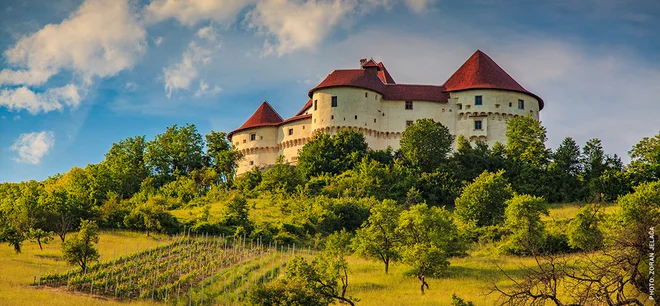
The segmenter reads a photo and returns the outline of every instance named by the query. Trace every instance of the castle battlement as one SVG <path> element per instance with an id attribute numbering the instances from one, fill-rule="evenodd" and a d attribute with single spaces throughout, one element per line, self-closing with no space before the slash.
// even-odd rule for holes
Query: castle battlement
<path id="1" fill-rule="evenodd" d="M 425 85 L 397 84 L 382 62 L 378 63 L 372 60 L 360 59 L 360 69 L 343 69 L 333 71 L 319 84 L 308 92 L 309 99 L 296 115 L 285 120 L 265 100 L 242 126 L 227 135 L 234 147 L 245 156 L 239 163 L 237 174 L 245 173 L 255 166 L 264 167 L 274 164 L 279 155 L 283 155 L 286 161 L 295 164 L 297 160 L 298 152 L 317 132 L 334 133 L 343 129 L 352 129 L 362 132 L 371 149 L 399 148 L 399 141 L 405 128 L 417 119 L 430 118 L 445 125 L 453 135 L 463 135 L 471 140 L 481 139 L 491 145 L 497 142 L 506 143 L 506 121 L 516 116 L 530 116 L 538 120 L 545 103 L 540 97 L 525 89 L 482 51 L 478 50 L 442 85 Z"/>

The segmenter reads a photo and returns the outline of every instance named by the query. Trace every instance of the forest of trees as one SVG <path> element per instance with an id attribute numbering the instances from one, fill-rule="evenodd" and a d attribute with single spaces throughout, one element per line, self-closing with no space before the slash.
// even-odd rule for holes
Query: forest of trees
<path id="1" fill-rule="evenodd" d="M 212 131 L 203 137 L 193 125 L 173 126 L 149 141 L 142 136 L 128 138 L 113 144 L 102 162 L 55 175 L 43 181 L 0 184 L 0 240 L 19 252 L 26 239 L 44 244 L 55 237 L 64 243 L 89 220 L 102 229 L 125 229 L 172 234 L 187 230 L 193 233 L 243 235 L 283 244 L 295 242 L 329 250 L 327 260 L 312 263 L 294 262 L 290 271 L 295 276 L 279 284 L 273 284 L 251 293 L 257 298 L 288 290 L 321 292 L 325 295 L 310 297 L 324 302 L 334 299 L 350 302 L 342 276 L 346 269 L 343 257 L 347 252 L 382 262 L 386 274 L 390 263 L 400 261 L 410 266 L 424 291 L 425 278 L 445 275 L 451 256 L 464 256 L 472 244 L 495 243 L 502 254 L 546 256 L 576 252 L 601 251 L 620 259 L 614 265 L 637 261 L 634 269 L 597 274 L 603 277 L 621 277 L 623 285 L 648 293 L 648 282 L 642 281 L 649 271 L 638 244 L 646 238 L 644 227 L 660 220 L 660 135 L 643 139 L 629 151 L 631 162 L 625 166 L 619 156 L 605 153 L 599 139 L 591 139 L 581 146 L 568 136 L 555 151 L 546 147 L 546 129 L 537 121 L 528 117 L 518 117 L 508 121 L 506 145 L 498 143 L 491 147 L 481 141 L 471 142 L 462 136 L 457 137 L 457 150 L 452 151 L 453 137 L 442 124 L 429 119 L 418 120 L 404 131 L 399 150 L 370 151 L 362 133 L 346 130 L 333 135 L 318 134 L 300 150 L 297 166 L 288 165 L 281 157 L 276 164 L 265 169 L 256 168 L 236 178 L 234 173 L 241 156 L 228 142 L 225 133 Z M 569 224 L 544 224 L 539 216 L 547 213 L 547 203 L 590 202 Z M 257 197 L 270 199 L 287 217 L 272 223 L 255 223 L 249 220 L 251 207 L 246 199 Z M 177 219 L 169 211 L 176 208 L 201 206 L 220 201 L 224 202 L 226 214 L 217 218 L 209 218 L 209 212 L 185 222 Z M 600 211 L 601 204 L 615 201 L 621 207 L 614 216 L 605 217 Z M 537 282 L 525 289 L 521 282 L 521 292 L 545 292 L 539 299 L 553 299 Z M 296 286 L 295 282 L 331 282 L 332 292 L 323 287 Z M 501 290 L 502 295 L 519 302 L 524 296 Z M 562 270 L 557 279 L 580 275 Z M 539 259 L 539 265 L 545 268 L 545 259 Z M 587 294 L 595 299 L 603 295 Z"/>

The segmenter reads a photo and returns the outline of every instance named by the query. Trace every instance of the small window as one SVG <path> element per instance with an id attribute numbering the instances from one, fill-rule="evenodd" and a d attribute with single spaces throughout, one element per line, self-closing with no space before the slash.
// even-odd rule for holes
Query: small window
<path id="1" fill-rule="evenodd" d="M 413 123 L 413 121 L 411 120 L 407 120 L 406 123 L 406 127 L 408 127 L 412 125 Z"/>
<path id="2" fill-rule="evenodd" d="M 331 120 L 333 120 L 334 119 L 334 115 L 331 115 Z"/>
<path id="3" fill-rule="evenodd" d="M 337 96 L 332 96 L 332 100 L 331 105 L 333 107 L 337 107 Z"/>
<path id="4" fill-rule="evenodd" d="M 358 118 L 357 114 L 356 116 L 355 114 L 355 120 L 359 119 Z"/>
<path id="5" fill-rule="evenodd" d="M 293 129 L 292 128 L 288 130 L 288 135 L 293 135 Z"/>
<path id="6" fill-rule="evenodd" d="M 254 164 L 254 161 L 250 161 L 249 164 L 251 166 L 255 165 Z"/>
<path id="7" fill-rule="evenodd" d="M 462 108 L 462 104 L 456 104 L 458 105 L 458 109 L 461 110 L 462 110 L 463 106 Z"/>
<path id="8" fill-rule="evenodd" d="M 246 139 L 243 139 L 243 143 L 246 143 Z"/>
<path id="9" fill-rule="evenodd" d="M 250 139 L 251 141 L 255 141 L 256 139 L 256 133 L 252 133 L 254 134 L 250 134 Z"/>
<path id="10" fill-rule="evenodd" d="M 509 103 L 509 107 L 512 107 L 512 103 L 510 101 Z"/>
<path id="11" fill-rule="evenodd" d="M 481 130 L 482 128 L 482 122 L 481 120 L 478 120 L 474 121 L 474 126 L 475 130 Z"/>
<path id="12" fill-rule="evenodd" d="M 365 98 L 368 98 L 368 92 L 365 92 Z"/>
<path id="13" fill-rule="evenodd" d="M 413 108 L 413 102 L 411 101 L 405 101 L 405 109 L 408 110 L 412 110 Z"/>
<path id="14" fill-rule="evenodd" d="M 524 100 L 520 99 L 518 101 L 518 109 L 524 110 Z"/>
<path id="15" fill-rule="evenodd" d="M 317 108 L 317 100 L 314 100 L 314 109 L 316 112 Z"/>
<path id="16" fill-rule="evenodd" d="M 374 123 L 376 123 L 376 119 L 374 119 Z"/>
<path id="17" fill-rule="evenodd" d="M 482 105 L 482 96 L 475 96 L 475 105 Z"/>

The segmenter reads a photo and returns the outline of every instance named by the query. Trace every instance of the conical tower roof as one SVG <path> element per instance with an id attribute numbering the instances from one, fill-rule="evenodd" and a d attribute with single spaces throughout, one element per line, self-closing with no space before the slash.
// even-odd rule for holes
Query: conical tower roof
<path id="1" fill-rule="evenodd" d="M 284 121 L 281 116 L 277 113 L 267 101 L 263 101 L 259 107 L 245 123 L 237 129 L 228 134 L 229 139 L 233 133 L 247 129 L 256 127 L 269 126 L 276 126 Z"/>
<path id="2" fill-rule="evenodd" d="M 477 50 L 443 85 L 447 92 L 458 91 L 470 89 L 493 89 L 510 90 L 528 94 L 538 99 L 539 103 L 539 111 L 543 108 L 544 104 L 542 99 L 524 88 L 507 73 L 484 52 Z"/>

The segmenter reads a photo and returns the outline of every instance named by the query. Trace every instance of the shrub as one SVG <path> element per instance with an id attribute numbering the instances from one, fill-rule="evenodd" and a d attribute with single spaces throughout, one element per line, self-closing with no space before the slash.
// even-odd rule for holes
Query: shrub
<path id="1" fill-rule="evenodd" d="M 501 251 L 511 254 L 530 254 L 543 248 L 545 230 L 543 222 L 541 220 L 541 214 L 548 214 L 547 206 L 543 198 L 524 194 L 522 195 L 516 195 L 511 199 L 507 201 L 505 226 L 511 233 L 506 242 L 500 248 Z"/>
<path id="2" fill-rule="evenodd" d="M 596 204 L 591 204 L 584 207 L 580 211 L 568 225 L 568 242 L 571 247 L 585 251 L 591 251 L 599 249 L 603 246 L 603 234 L 599 227 L 604 218 L 603 214 L 599 210 L 599 206 Z"/>
<path id="3" fill-rule="evenodd" d="M 507 180 L 503 176 L 505 171 L 501 170 L 496 173 L 490 173 L 485 171 L 480 175 L 470 184 L 465 187 L 462 193 L 455 203 L 456 207 L 454 212 L 458 220 L 469 227 L 480 227 L 500 224 L 504 219 L 506 203 L 512 196 L 512 190 Z"/>

